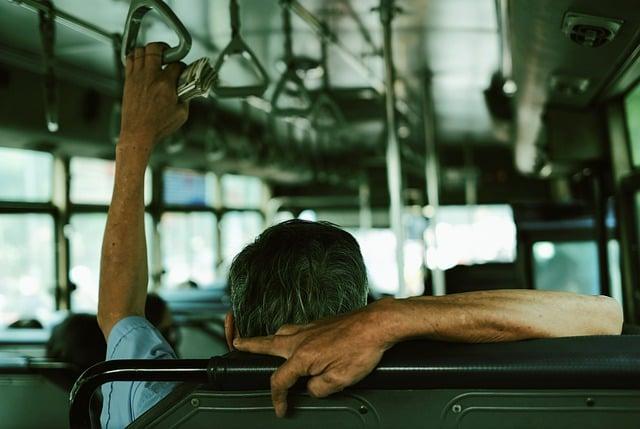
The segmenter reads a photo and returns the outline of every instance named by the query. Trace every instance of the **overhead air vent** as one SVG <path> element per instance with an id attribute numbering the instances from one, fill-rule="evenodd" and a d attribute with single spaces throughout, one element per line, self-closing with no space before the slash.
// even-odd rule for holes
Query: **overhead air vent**
<path id="1" fill-rule="evenodd" d="M 579 45 L 593 48 L 602 46 L 612 41 L 616 36 L 624 22 L 623 20 L 601 17 L 571 12 L 567 12 L 564 18 L 563 25 L 563 31 L 566 36 Z"/>

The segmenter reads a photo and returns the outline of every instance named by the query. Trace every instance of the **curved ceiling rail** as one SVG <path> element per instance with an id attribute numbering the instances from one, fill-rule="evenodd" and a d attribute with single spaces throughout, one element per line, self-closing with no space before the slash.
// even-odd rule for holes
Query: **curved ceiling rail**
<path id="1" fill-rule="evenodd" d="M 385 94 L 385 83 L 368 67 L 361 61 L 360 57 L 350 51 L 339 39 L 336 35 L 328 30 L 317 17 L 316 17 L 297 0 L 288 0 L 282 2 L 282 6 L 289 9 L 301 19 L 321 38 L 333 46 L 336 50 L 349 65 L 366 80 L 377 93 L 381 95 Z"/>
<path id="2" fill-rule="evenodd" d="M 254 67 L 260 79 L 259 83 L 253 85 L 235 86 L 220 86 L 220 80 L 218 80 L 218 84 L 213 87 L 213 92 L 218 96 L 222 98 L 232 98 L 261 97 L 269 86 L 270 80 L 266 71 L 254 53 L 244 41 L 240 34 L 240 21 L 238 0 L 230 0 L 229 4 L 231 25 L 232 33 L 231 40 L 221 53 L 213 67 L 215 72 L 220 77 L 219 73 L 226 61 L 233 56 L 240 55 L 251 63 Z"/>

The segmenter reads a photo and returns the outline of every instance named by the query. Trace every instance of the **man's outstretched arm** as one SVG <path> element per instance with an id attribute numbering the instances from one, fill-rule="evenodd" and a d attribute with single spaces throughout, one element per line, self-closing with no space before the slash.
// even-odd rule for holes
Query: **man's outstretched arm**
<path id="1" fill-rule="evenodd" d="M 570 293 L 523 290 L 499 290 L 456 294 L 438 297 L 421 297 L 406 299 L 385 299 L 356 312 L 302 326 L 285 325 L 274 336 L 254 338 L 237 338 L 233 344 L 238 350 L 284 357 L 288 360 L 271 377 L 272 399 L 278 416 L 284 416 L 287 405 L 286 399 L 287 391 L 300 377 L 310 376 L 307 388 L 314 397 L 325 397 L 359 381 L 372 371 L 379 362 L 384 352 L 398 342 L 416 338 L 425 338 L 445 341 L 473 343 L 511 341 L 540 338 L 593 335 L 616 335 L 621 333 L 622 313 L 617 301 L 607 297 L 578 295 Z"/>
<path id="2" fill-rule="evenodd" d="M 127 58 L 120 138 L 116 150 L 116 165 L 114 190 L 102 246 L 98 316 L 98 321 L 106 339 L 118 320 L 134 315 L 144 316 L 144 311 L 148 280 L 147 255 L 144 224 L 144 175 L 152 151 L 157 141 L 178 129 L 188 118 L 188 107 L 177 100 L 176 83 L 182 68 L 181 64 L 172 64 L 163 69 L 161 61 L 164 44 L 155 43 L 143 48 L 138 48 Z"/>

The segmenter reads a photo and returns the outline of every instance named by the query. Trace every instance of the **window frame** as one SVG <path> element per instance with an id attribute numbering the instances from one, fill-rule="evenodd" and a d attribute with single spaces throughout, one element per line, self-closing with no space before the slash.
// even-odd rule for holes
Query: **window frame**
<path id="1" fill-rule="evenodd" d="M 61 161 L 66 174 L 67 174 L 68 160 L 57 156 L 51 152 L 17 147 L 6 147 L 11 149 L 47 153 L 52 155 L 52 176 L 50 179 L 52 182 L 51 193 L 49 201 L 43 202 L 39 202 L 0 200 L 0 215 L 23 214 L 47 215 L 51 217 L 54 230 L 53 231 L 54 277 L 52 280 L 54 285 L 54 310 L 57 311 L 61 309 L 68 308 L 68 288 L 64 288 L 61 283 L 63 279 L 62 275 L 66 272 L 67 285 L 69 284 L 68 277 L 68 273 L 64 266 L 66 261 L 68 261 L 68 250 L 67 241 L 63 234 L 65 214 L 63 208 L 55 204 L 56 194 L 55 184 L 56 182 L 56 163 Z M 68 193 L 65 188 L 64 197 L 68 202 Z M 65 179 L 65 187 L 67 182 Z"/>

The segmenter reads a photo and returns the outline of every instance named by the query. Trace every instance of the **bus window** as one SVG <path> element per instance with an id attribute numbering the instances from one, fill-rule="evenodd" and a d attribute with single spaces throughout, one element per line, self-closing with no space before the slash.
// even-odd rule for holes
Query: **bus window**
<path id="1" fill-rule="evenodd" d="M 0 148 L 0 200 L 5 201 L 34 202 L 50 202 L 52 193 L 52 180 L 53 158 L 49 153 L 7 148 Z"/>
<path id="2" fill-rule="evenodd" d="M 70 160 L 70 200 L 72 204 L 102 205 L 105 206 L 110 204 L 114 181 L 115 167 L 115 161 L 91 158 L 75 157 Z M 148 205 L 151 201 L 152 194 L 151 189 L 151 174 L 148 168 L 145 175 L 145 204 Z"/>
<path id="3" fill-rule="evenodd" d="M 264 219 L 260 213 L 252 211 L 240 212 L 242 211 L 231 211 L 224 214 L 221 220 L 220 225 L 222 252 L 223 261 L 225 268 L 229 267 L 233 259 L 242 249 L 245 246 L 254 240 L 264 228 Z"/>
<path id="4" fill-rule="evenodd" d="M 577 241 L 573 242 L 536 242 L 533 246 L 534 284 L 536 289 L 564 291 L 594 295 L 600 294 L 597 245 L 592 241 Z"/>
<path id="5" fill-rule="evenodd" d="M 164 204 L 171 206 L 186 206 L 213 207 L 216 201 L 216 176 L 211 173 L 204 174 L 191 170 L 186 169 L 168 168 L 163 172 L 163 180 Z"/>
<path id="6" fill-rule="evenodd" d="M 194 282 L 201 287 L 208 287 L 216 280 L 216 218 L 213 213 L 203 212 L 182 213 L 178 212 L 167 212 L 162 215 L 160 226 L 161 246 L 163 265 L 165 271 L 162 282 L 164 287 L 175 288 L 185 284 L 190 281 Z"/>
<path id="7" fill-rule="evenodd" d="M 235 208 L 244 208 L 259 209 L 262 205 L 264 197 L 264 186 L 261 180 L 255 177 L 234 175 L 223 175 L 221 181 L 224 207 Z"/>
<path id="8" fill-rule="evenodd" d="M 55 269 L 54 248 L 54 229 L 53 218 L 46 214 L 1 214 L 0 222 L 0 325 L 6 325 L 20 318 L 35 318 L 41 320 L 46 319 L 54 310 Z"/>
<path id="9" fill-rule="evenodd" d="M 640 84 L 634 88 L 625 99 L 625 107 L 627 123 L 628 128 L 631 154 L 631 156 L 634 167 L 640 167 Z"/>
<path id="10" fill-rule="evenodd" d="M 71 295 L 71 308 L 76 312 L 82 312 L 95 313 L 97 308 L 101 250 L 101 245 L 106 223 L 107 215 L 105 211 L 97 213 L 79 213 L 71 216 L 68 236 L 70 243 L 70 270 L 69 275 L 71 282 L 75 285 L 75 289 Z M 152 249 L 153 237 L 152 230 L 153 224 L 150 214 L 145 214 L 145 221 L 147 248 Z M 148 258 L 152 253 L 149 249 Z M 151 261 L 147 262 L 151 267 Z"/>

